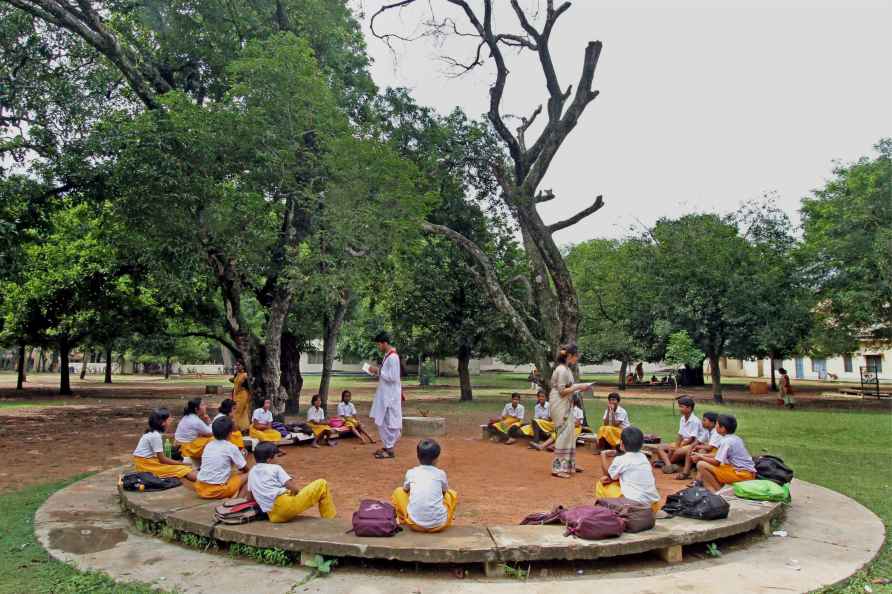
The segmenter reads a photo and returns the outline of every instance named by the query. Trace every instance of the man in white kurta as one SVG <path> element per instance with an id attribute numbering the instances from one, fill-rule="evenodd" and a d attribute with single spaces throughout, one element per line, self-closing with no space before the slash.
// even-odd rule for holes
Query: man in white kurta
<path id="1" fill-rule="evenodd" d="M 373 401 L 370 416 L 376 425 L 384 447 L 374 454 L 376 458 L 394 458 L 393 450 L 401 434 L 402 424 L 402 393 L 400 379 L 400 368 L 399 357 L 396 351 L 389 343 L 389 336 L 385 333 L 381 333 L 374 338 L 379 350 L 385 355 L 381 367 L 376 370 L 379 382 Z"/>

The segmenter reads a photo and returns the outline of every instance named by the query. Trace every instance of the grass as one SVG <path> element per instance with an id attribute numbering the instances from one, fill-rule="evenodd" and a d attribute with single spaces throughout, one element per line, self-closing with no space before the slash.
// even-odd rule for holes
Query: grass
<path id="1" fill-rule="evenodd" d="M 65 401 L 24 401 L 8 402 L 0 401 L 0 410 L 6 409 L 29 408 L 41 408 L 49 406 L 63 406 L 69 403 Z"/>

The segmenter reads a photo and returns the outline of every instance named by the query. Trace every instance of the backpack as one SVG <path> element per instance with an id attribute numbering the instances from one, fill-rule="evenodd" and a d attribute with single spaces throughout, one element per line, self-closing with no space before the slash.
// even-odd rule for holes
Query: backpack
<path id="1" fill-rule="evenodd" d="M 791 500 L 789 484 L 779 485 L 771 480 L 750 480 L 748 481 L 740 481 L 733 484 L 733 491 L 736 496 L 745 499 L 769 501 L 777 501 L 789 503 Z"/>
<path id="2" fill-rule="evenodd" d="M 181 485 L 181 481 L 176 478 L 160 478 L 148 472 L 127 473 L 120 478 L 119 483 L 124 490 L 146 492 L 167 490 Z"/>
<path id="3" fill-rule="evenodd" d="M 762 479 L 769 480 L 781 485 L 791 482 L 794 476 L 794 471 L 791 469 L 778 457 L 770 455 L 765 455 L 754 458 L 757 478 Z"/>
<path id="4" fill-rule="evenodd" d="M 564 506 L 557 506 L 549 512 L 539 512 L 528 515 L 520 522 L 520 525 L 536 525 L 555 524 L 561 522 L 561 515 L 565 510 Z"/>
<path id="5" fill-rule="evenodd" d="M 668 496 L 662 510 L 671 516 L 679 515 L 685 517 L 706 520 L 725 519 L 728 515 L 731 507 L 726 500 L 702 487 L 691 487 Z"/>
<path id="6" fill-rule="evenodd" d="M 271 425 L 271 429 L 278 431 L 283 438 L 287 438 L 290 434 L 290 432 L 286 426 L 283 423 L 274 421 Z"/>
<path id="7" fill-rule="evenodd" d="M 357 511 L 352 514 L 352 532 L 361 537 L 386 537 L 393 536 L 401 530 L 397 520 L 395 508 L 391 504 L 376 500 L 362 500 Z"/>
<path id="8" fill-rule="evenodd" d="M 255 520 L 264 519 L 267 517 L 256 501 L 251 501 L 241 498 L 227 500 L 222 504 L 215 507 L 214 514 L 215 522 L 217 523 L 237 525 L 247 523 Z"/>
<path id="9" fill-rule="evenodd" d="M 645 434 L 643 438 L 643 444 L 657 444 L 661 443 L 661 436 L 654 434 Z"/>
<path id="10" fill-rule="evenodd" d="M 561 518 L 566 527 L 565 536 L 573 536 L 587 540 L 594 540 L 619 537 L 625 530 L 625 522 L 615 512 L 604 507 L 586 506 L 580 506 L 562 511 Z"/>
<path id="11" fill-rule="evenodd" d="M 625 521 L 625 532 L 635 533 L 651 529 L 655 526 L 655 514 L 650 506 L 622 497 L 618 498 L 611 498 L 597 499 L 596 506 L 604 507 L 613 511 Z"/>

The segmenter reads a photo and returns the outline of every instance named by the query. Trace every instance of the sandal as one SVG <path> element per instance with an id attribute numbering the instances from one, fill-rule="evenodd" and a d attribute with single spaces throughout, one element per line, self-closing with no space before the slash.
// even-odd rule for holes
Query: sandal
<path id="1" fill-rule="evenodd" d="M 576 474 L 577 473 L 583 473 L 584 471 L 584 469 L 577 467 L 575 469 Z"/>
<path id="2" fill-rule="evenodd" d="M 571 475 L 567 473 L 552 473 L 552 476 L 558 478 L 566 479 L 570 479 Z"/>
<path id="3" fill-rule="evenodd" d="M 690 479 L 690 475 L 691 474 L 682 472 L 677 474 L 676 474 L 674 478 L 676 480 L 686 480 Z"/>
<path id="4" fill-rule="evenodd" d="M 663 474 L 671 474 L 679 471 L 679 469 L 678 465 L 674 464 L 669 464 L 671 465 L 665 466 L 662 469 Z"/>
<path id="5" fill-rule="evenodd" d="M 390 459 L 395 458 L 395 453 L 382 449 L 375 452 L 374 457 L 377 459 Z"/>
<path id="6" fill-rule="evenodd" d="M 503 443 L 506 445 L 510 445 L 516 442 L 517 441 L 513 438 L 509 438 Z"/>

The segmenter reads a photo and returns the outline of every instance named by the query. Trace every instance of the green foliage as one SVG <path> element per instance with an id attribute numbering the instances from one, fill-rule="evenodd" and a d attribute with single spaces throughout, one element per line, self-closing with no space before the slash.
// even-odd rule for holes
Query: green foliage
<path id="1" fill-rule="evenodd" d="M 256 547 L 239 543 L 231 543 L 229 546 L 229 555 L 232 557 L 242 557 L 249 558 L 264 564 L 278 566 L 290 566 L 294 561 L 290 553 L 281 549 L 271 548 Z"/>
<path id="2" fill-rule="evenodd" d="M 722 556 L 722 554 L 717 544 L 715 543 L 708 543 L 706 549 L 706 553 L 708 557 L 714 558 L 718 558 Z"/>
<path id="3" fill-rule="evenodd" d="M 521 581 L 527 581 L 529 578 L 531 570 L 531 565 L 528 564 L 526 569 L 517 568 L 507 564 L 502 564 L 501 566 L 505 577 Z"/>
<path id="4" fill-rule="evenodd" d="M 668 365 L 676 367 L 686 366 L 693 368 L 701 364 L 705 356 L 703 352 L 697 348 L 690 336 L 684 331 L 679 331 L 671 334 L 667 343 L 664 360 Z"/>
<path id="5" fill-rule="evenodd" d="M 217 544 L 215 539 L 208 537 L 187 532 L 177 532 L 178 540 L 184 545 L 190 548 L 205 551 L 211 548 L 217 548 Z"/>

